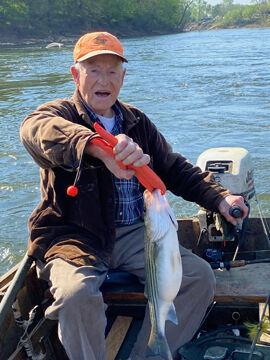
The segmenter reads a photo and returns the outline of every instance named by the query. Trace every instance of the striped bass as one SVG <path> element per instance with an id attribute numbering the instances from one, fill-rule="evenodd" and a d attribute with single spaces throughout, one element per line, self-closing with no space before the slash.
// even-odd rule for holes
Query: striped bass
<path id="1" fill-rule="evenodd" d="M 158 355 L 167 360 L 172 359 L 172 357 L 165 334 L 165 324 L 166 320 L 170 320 L 177 325 L 178 321 L 173 301 L 177 295 L 180 288 L 182 277 L 182 266 L 177 233 L 177 221 L 165 195 L 161 195 L 160 191 L 156 189 L 152 193 L 147 190 L 144 193 L 144 200 L 146 212 L 145 215 L 146 239 L 145 248 L 146 273 L 145 296 L 147 297 L 150 311 L 151 329 L 150 337 L 147 347 L 147 355 Z"/>

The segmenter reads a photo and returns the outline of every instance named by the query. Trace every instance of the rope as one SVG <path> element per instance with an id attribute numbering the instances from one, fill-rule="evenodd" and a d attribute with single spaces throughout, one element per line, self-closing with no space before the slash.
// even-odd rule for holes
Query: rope
<path id="1" fill-rule="evenodd" d="M 264 217 L 263 216 L 261 206 L 258 200 L 258 198 L 256 192 L 255 193 L 255 201 L 256 201 L 260 216 L 261 221 L 262 223 L 263 229 L 268 243 L 269 249 L 270 247 L 270 240 L 269 233 L 270 235 L 270 230 L 266 221 Z"/>

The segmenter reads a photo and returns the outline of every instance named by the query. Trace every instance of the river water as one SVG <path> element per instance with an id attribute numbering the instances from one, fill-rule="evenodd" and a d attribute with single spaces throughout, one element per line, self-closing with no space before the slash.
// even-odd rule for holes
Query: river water
<path id="1" fill-rule="evenodd" d="M 249 151 L 253 163 L 256 193 L 264 216 L 270 216 L 270 186 L 269 182 L 270 164 L 270 28 L 240 29 L 198 32 L 149 37 L 123 39 L 125 54 L 129 61 L 124 85 L 119 96 L 123 101 L 134 104 L 145 112 L 163 133 L 176 151 L 181 153 L 194 163 L 201 152 L 211 147 L 244 147 Z M 69 69 L 72 62 L 72 44 L 66 45 L 60 49 L 48 50 L 42 45 L 0 47 L 0 235 L 0 275 L 21 259 L 27 247 L 27 219 L 39 201 L 39 172 L 38 167 L 21 145 L 19 137 L 19 126 L 24 117 L 42 103 L 55 98 L 71 96 L 74 90 L 74 84 Z M 169 198 L 177 217 L 190 217 L 198 211 L 198 207 L 168 194 Z M 253 216 L 259 216 L 259 209 L 256 202 L 252 199 L 251 207 Z"/>

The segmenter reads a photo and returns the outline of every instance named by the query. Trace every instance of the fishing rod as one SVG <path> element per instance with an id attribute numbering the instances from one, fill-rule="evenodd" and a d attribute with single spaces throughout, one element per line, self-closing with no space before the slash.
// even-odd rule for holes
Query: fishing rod
<path id="1" fill-rule="evenodd" d="M 254 352 L 260 333 L 261 332 L 264 319 L 266 312 L 267 306 L 269 305 L 270 297 L 270 293 L 269 293 L 264 305 L 263 312 L 262 312 L 255 337 L 252 343 L 249 355 L 248 360 L 252 360 L 252 355 L 253 357 Z"/>
<path id="2" fill-rule="evenodd" d="M 231 268 L 235 268 L 245 266 L 251 264 L 266 263 L 270 263 L 270 258 L 263 259 L 245 260 L 235 260 L 238 253 L 240 247 L 242 246 L 244 239 L 243 235 L 245 231 L 246 224 L 248 217 L 250 209 L 248 205 L 248 214 L 243 223 L 242 233 L 240 237 L 232 260 L 230 261 L 220 261 L 210 262 L 212 269 L 222 269 L 226 268 L 228 270 Z M 242 209 L 237 206 L 234 206 L 230 208 L 229 212 L 231 216 L 237 219 L 241 218 L 243 214 Z"/>
<path id="3" fill-rule="evenodd" d="M 266 258 L 266 259 L 245 260 L 240 260 L 222 261 L 213 263 L 209 263 L 213 270 L 214 269 L 222 269 L 226 268 L 228 270 L 231 268 L 235 268 L 245 266 L 251 264 L 266 263 L 270 263 L 270 258 Z"/>

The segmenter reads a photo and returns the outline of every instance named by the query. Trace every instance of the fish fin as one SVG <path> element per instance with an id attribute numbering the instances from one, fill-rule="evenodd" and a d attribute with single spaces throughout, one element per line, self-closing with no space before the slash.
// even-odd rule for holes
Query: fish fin
<path id="1" fill-rule="evenodd" d="M 146 281 L 144 288 L 144 294 L 147 299 L 148 299 L 148 288 L 147 283 Z"/>
<path id="2" fill-rule="evenodd" d="M 160 334 L 156 336 L 151 336 L 147 346 L 146 354 L 146 358 L 148 357 L 155 356 L 159 355 L 162 359 L 167 360 L 173 360 L 171 352 L 168 344 L 166 338 L 162 335 Z"/>
<path id="3" fill-rule="evenodd" d="M 166 320 L 170 320 L 171 321 L 176 325 L 178 325 L 178 320 L 174 304 L 172 303 L 169 309 L 168 313 L 167 318 Z"/>

